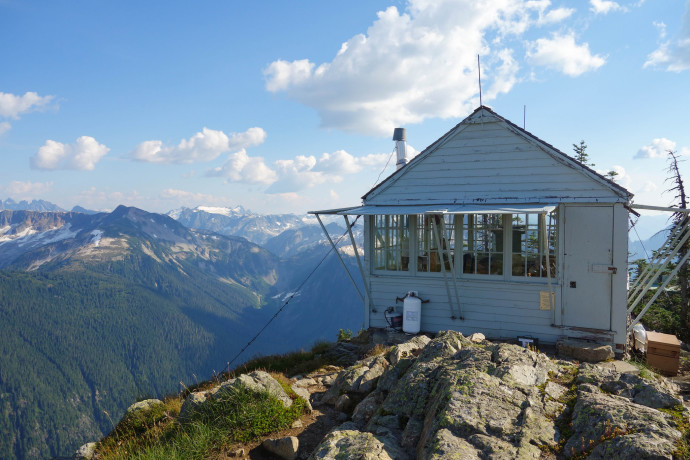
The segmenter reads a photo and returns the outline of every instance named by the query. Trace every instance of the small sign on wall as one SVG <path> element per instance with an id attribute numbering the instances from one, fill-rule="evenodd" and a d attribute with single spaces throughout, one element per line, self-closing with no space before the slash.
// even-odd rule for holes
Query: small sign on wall
<path id="1" fill-rule="evenodd" d="M 540 310 L 551 310 L 553 305 L 555 305 L 555 293 L 551 292 L 551 297 L 549 300 L 549 291 L 540 291 L 540 300 L 539 304 Z"/>

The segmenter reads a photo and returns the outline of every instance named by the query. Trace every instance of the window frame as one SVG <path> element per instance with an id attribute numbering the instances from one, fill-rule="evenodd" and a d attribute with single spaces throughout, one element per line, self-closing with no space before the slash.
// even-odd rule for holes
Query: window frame
<path id="1" fill-rule="evenodd" d="M 370 272 L 374 275 L 397 276 L 411 276 L 423 278 L 442 279 L 443 275 L 442 271 L 424 271 L 418 270 L 419 244 L 418 238 L 420 230 L 419 225 L 419 218 L 426 215 L 410 214 L 392 214 L 390 215 L 372 215 L 369 223 L 370 235 L 369 239 L 370 255 Z M 502 231 L 502 274 L 464 273 L 462 265 L 465 252 L 464 229 L 464 216 L 481 215 L 474 213 L 462 213 L 452 214 L 453 218 L 453 271 L 446 270 L 446 274 L 454 277 L 458 280 L 484 281 L 500 281 L 530 284 L 547 284 L 549 280 L 548 276 L 531 277 L 523 275 L 513 275 L 513 217 L 520 215 L 533 215 L 540 221 L 543 214 L 547 220 L 547 234 L 549 233 L 548 222 L 549 214 L 553 215 L 554 220 L 552 228 L 553 234 L 553 252 L 551 265 L 554 269 L 550 281 L 553 285 L 559 283 L 561 271 L 560 263 L 561 233 L 562 223 L 560 217 L 560 213 L 557 209 L 550 213 L 521 213 L 503 214 Z M 409 255 L 408 270 L 398 270 L 380 269 L 376 267 L 376 252 L 377 218 L 386 216 L 408 218 L 407 237 L 407 250 Z M 400 252 L 402 259 L 404 251 L 401 245 Z M 451 214 L 440 214 L 441 219 Z M 429 217 L 439 214 L 428 214 Z M 540 224 L 537 232 L 541 232 Z M 436 244 L 432 243 L 431 248 Z"/>

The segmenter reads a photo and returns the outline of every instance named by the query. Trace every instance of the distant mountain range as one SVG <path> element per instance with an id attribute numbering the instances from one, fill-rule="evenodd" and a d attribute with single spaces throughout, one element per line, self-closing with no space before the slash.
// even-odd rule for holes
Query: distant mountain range
<path id="1" fill-rule="evenodd" d="M 22 200 L 18 202 L 10 198 L 4 200 L 0 200 L 0 211 L 5 210 L 26 210 L 33 211 L 56 212 L 65 212 L 66 210 L 50 202 L 41 199 L 32 201 Z M 91 214 L 97 213 L 97 211 L 89 210 L 79 206 L 75 206 L 71 211 L 76 212 Z"/>
<path id="2" fill-rule="evenodd" d="M 327 240 L 318 224 L 315 216 L 290 214 L 264 215 L 254 213 L 239 206 L 231 208 L 199 206 L 195 208 L 183 208 L 171 211 L 167 214 L 189 228 L 203 229 L 230 236 L 240 236 L 260 245 L 281 257 L 290 257 L 316 244 L 326 244 Z M 324 221 L 327 229 L 331 235 L 337 238 L 345 231 L 345 226 L 336 224 L 333 217 L 325 217 Z M 355 227 L 354 234 L 360 250 L 362 236 L 361 227 Z M 350 245 L 347 237 L 340 246 L 346 246 Z M 341 219 L 340 215 L 335 218 Z"/>
<path id="3" fill-rule="evenodd" d="M 4 200 L 0 200 L 0 210 L 21 210 L 44 211 L 64 212 L 65 210 L 54 204 L 43 200 L 33 200 L 30 202 L 24 200 L 17 202 L 10 198 Z"/>
<path id="4" fill-rule="evenodd" d="M 234 366 L 258 353 L 282 353 L 308 345 L 319 339 L 334 339 L 339 328 L 358 330 L 362 322 L 362 303 L 336 259 L 331 255 L 299 291 L 294 292 L 330 248 L 307 217 L 263 216 L 237 210 L 234 216 L 209 212 L 201 208 L 179 212 L 196 220 L 195 230 L 168 216 L 122 206 L 110 213 L 46 212 L 23 210 L 0 210 L 0 343 L 0 458 L 42 458 L 68 454 L 81 444 L 107 433 L 133 399 L 179 391 L 181 378 L 187 386 L 221 369 L 274 314 L 291 294 L 296 296 Z M 219 221 L 218 215 L 236 220 L 221 224 L 227 233 L 232 229 L 273 245 L 271 251 L 240 236 L 223 235 L 199 227 Z M 354 261 L 346 256 L 346 263 L 355 268 Z"/>

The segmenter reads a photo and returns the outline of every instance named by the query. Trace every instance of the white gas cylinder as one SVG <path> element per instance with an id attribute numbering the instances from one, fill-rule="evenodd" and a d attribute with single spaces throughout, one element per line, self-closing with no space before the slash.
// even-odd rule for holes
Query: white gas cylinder
<path id="1" fill-rule="evenodd" d="M 421 328 L 421 307 L 422 303 L 421 299 L 408 293 L 403 302 L 403 332 L 413 334 L 419 333 Z"/>

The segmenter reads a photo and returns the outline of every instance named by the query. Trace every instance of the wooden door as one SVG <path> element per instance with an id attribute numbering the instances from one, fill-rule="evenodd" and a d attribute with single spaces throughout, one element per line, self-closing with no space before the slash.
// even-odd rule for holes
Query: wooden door
<path id="1" fill-rule="evenodd" d="M 565 206 L 564 235 L 564 268 L 563 279 L 564 325 L 605 330 L 611 330 L 611 311 L 612 275 L 608 268 L 612 265 L 613 257 L 612 245 L 613 241 L 613 207 L 577 206 Z"/>

